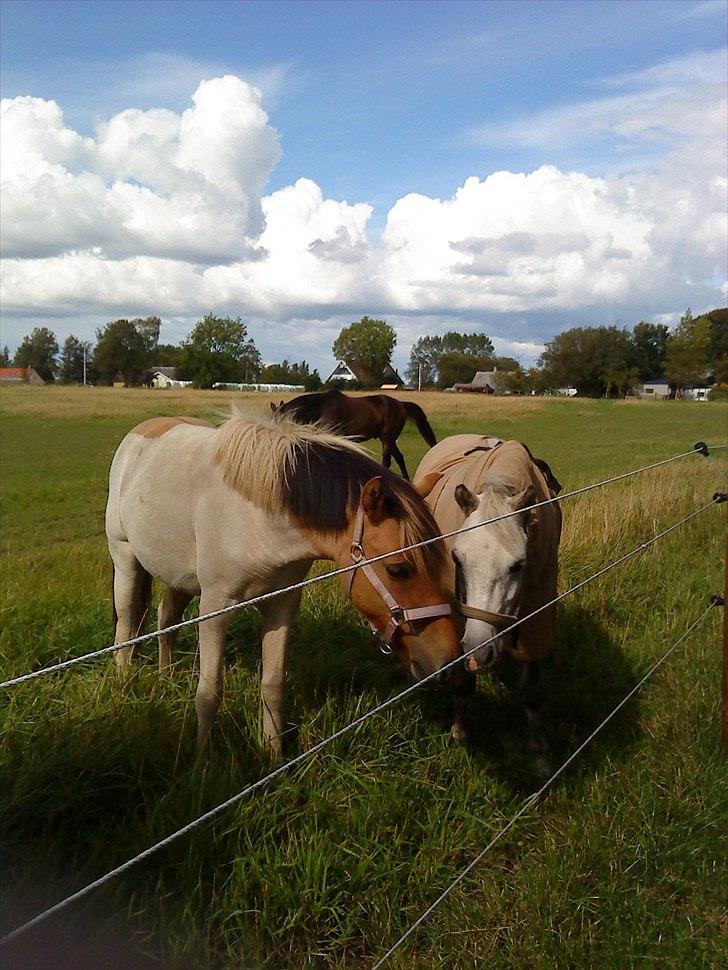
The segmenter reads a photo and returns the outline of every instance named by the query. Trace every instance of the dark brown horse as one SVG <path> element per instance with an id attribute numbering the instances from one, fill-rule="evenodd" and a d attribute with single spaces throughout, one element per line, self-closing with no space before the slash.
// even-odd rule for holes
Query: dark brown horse
<path id="1" fill-rule="evenodd" d="M 336 432 L 359 441 L 378 438 L 382 445 L 382 463 L 389 469 L 393 456 L 398 464 L 405 479 L 409 480 L 404 458 L 396 443 L 407 420 L 412 419 L 426 442 L 432 447 L 438 442 L 422 408 L 414 402 L 403 402 L 383 394 L 350 397 L 335 389 L 325 391 L 302 395 L 277 406 L 271 403 L 272 412 L 303 424 L 320 422 Z"/>

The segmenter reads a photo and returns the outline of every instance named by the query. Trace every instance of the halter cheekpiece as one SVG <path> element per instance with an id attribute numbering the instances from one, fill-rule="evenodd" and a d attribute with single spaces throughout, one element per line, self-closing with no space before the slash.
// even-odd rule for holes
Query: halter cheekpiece
<path id="1" fill-rule="evenodd" d="M 444 603 L 430 606 L 407 609 L 401 606 L 380 579 L 370 564 L 365 561 L 365 554 L 362 543 L 364 528 L 364 511 L 361 505 L 357 508 L 350 552 L 351 560 L 358 567 L 350 572 L 347 591 L 350 598 L 354 579 L 357 571 L 361 570 L 388 607 L 391 616 L 384 631 L 380 634 L 375 625 L 370 620 L 370 627 L 381 640 L 380 649 L 383 654 L 392 654 L 391 642 L 395 633 L 404 623 L 419 620 L 451 615 L 453 610 L 450 605 Z"/>

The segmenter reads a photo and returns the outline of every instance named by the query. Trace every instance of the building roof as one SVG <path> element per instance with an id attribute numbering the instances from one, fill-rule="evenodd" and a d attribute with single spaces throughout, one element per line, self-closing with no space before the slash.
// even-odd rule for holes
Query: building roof
<path id="1" fill-rule="evenodd" d="M 363 384 L 377 385 L 388 384 L 403 385 L 404 381 L 392 366 L 387 364 L 379 375 L 373 373 L 363 366 L 357 363 L 348 364 L 344 360 L 339 360 L 334 370 L 329 376 L 324 383 L 335 380 L 357 381 Z"/>
<path id="2" fill-rule="evenodd" d="M 173 366 L 159 366 L 154 368 L 153 374 L 160 374 L 170 379 L 171 380 L 175 380 L 177 377 L 177 368 Z"/>
<path id="3" fill-rule="evenodd" d="M 11 367 L 0 368 L 0 381 L 15 382 L 24 382 L 34 378 L 36 382 L 45 383 L 33 368 Z"/>

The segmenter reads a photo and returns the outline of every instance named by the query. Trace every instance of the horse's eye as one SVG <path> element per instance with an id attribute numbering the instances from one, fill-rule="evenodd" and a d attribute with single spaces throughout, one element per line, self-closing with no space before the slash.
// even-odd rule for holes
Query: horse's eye
<path id="1" fill-rule="evenodd" d="M 520 572 L 523 568 L 525 564 L 525 560 L 521 560 L 516 562 L 508 569 L 511 574 L 516 574 Z"/>
<path id="2" fill-rule="evenodd" d="M 397 563 L 385 566 L 388 575 L 394 579 L 404 579 L 410 577 L 412 570 L 406 563 Z"/>

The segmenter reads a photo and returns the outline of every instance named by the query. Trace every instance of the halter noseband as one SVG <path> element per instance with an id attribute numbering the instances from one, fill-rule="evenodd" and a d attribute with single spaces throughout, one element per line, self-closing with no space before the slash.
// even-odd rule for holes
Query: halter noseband
<path id="1" fill-rule="evenodd" d="M 350 598 L 354 579 L 357 572 L 361 570 L 386 604 L 390 612 L 390 618 L 384 631 L 380 635 L 375 625 L 370 620 L 370 625 L 373 631 L 381 640 L 380 649 L 383 654 L 392 654 L 391 642 L 395 633 L 404 623 L 424 619 L 428 619 L 452 614 L 452 607 L 445 603 L 430 606 L 408 609 L 401 606 L 380 579 L 370 564 L 365 561 L 365 555 L 362 543 L 364 527 L 364 511 L 361 505 L 357 508 L 350 552 L 352 562 L 358 567 L 350 572 L 347 591 Z"/>

